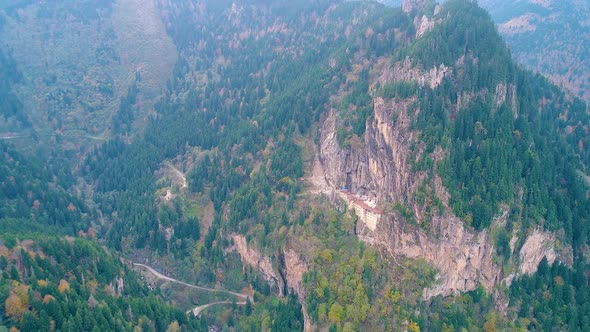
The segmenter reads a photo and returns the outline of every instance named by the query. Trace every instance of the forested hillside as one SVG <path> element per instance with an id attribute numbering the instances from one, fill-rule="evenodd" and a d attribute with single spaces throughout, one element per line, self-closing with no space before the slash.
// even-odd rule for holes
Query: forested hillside
<path id="1" fill-rule="evenodd" d="M 404 1 L 402 9 L 375 2 L 284 0 L 205 1 L 162 0 L 146 4 L 143 18 L 159 16 L 155 29 L 166 29 L 162 49 L 174 52 L 175 65 L 164 71 L 171 58 L 163 59 L 157 75 L 163 90 L 153 90 L 142 70 L 130 74 L 128 84 L 111 84 L 112 96 L 97 99 L 100 104 L 113 103 L 109 114 L 103 106 L 87 112 L 77 121 L 97 128 L 83 134 L 109 133 L 78 154 L 59 149 L 35 153 L 10 139 L 0 142 L 0 226 L 3 231 L 0 249 L 0 302 L 5 304 L 0 325 L 21 330 L 114 330 L 339 331 L 562 330 L 583 331 L 590 320 L 588 251 L 590 206 L 588 191 L 589 137 L 587 105 L 515 63 L 488 14 L 471 0 L 452 0 L 440 5 L 430 1 Z M 0 79 L 7 106 L 1 106 L 9 138 L 31 125 L 38 140 L 45 138 L 35 127 L 49 125 L 27 113 L 31 69 L 21 56 L 27 45 L 12 44 L 15 50 L 0 52 Z M 88 24 L 123 24 L 137 2 L 124 0 L 98 4 L 88 1 L 58 5 L 72 11 L 68 18 Z M 79 76 L 88 67 L 114 83 L 122 62 L 102 62 L 104 52 L 73 61 L 71 72 Z M 7 38 L 13 38 L 24 18 L 34 7 L 15 1 L 0 8 Z M 74 80 L 67 94 L 73 109 L 60 103 L 48 105 L 56 117 L 64 117 L 94 95 Z M 150 47 L 137 42 L 141 35 L 130 33 L 103 41 L 118 54 L 134 61 L 137 49 L 125 51 L 117 39 L 148 53 Z M 157 63 L 160 52 L 143 59 L 144 64 Z M 59 89 L 59 81 L 44 84 L 44 89 Z M 27 20 L 26 26 L 37 26 L 46 20 Z"/>
<path id="2" fill-rule="evenodd" d="M 74 234 L 79 230 L 87 229 L 90 225 L 90 221 L 96 216 L 87 208 L 83 198 L 69 193 L 64 189 L 73 186 L 72 174 L 65 168 L 59 168 L 48 165 L 43 165 L 39 160 L 22 155 L 6 144 L 0 141 L 0 219 L 9 218 L 19 219 L 26 224 L 30 223 L 38 227 L 49 226 L 55 226 L 69 234 Z"/>
<path id="3" fill-rule="evenodd" d="M 139 283 L 136 274 L 97 244 L 91 232 L 86 237 L 61 239 L 53 236 L 27 235 L 9 226 L 10 220 L 3 219 L 0 225 L 3 230 L 0 261 L 2 276 L 0 280 L 0 296 L 3 304 L 0 308 L 3 326 L 16 328 L 21 331 L 132 331 L 138 328 L 149 331 L 183 330 L 188 331 L 206 331 L 208 327 L 200 325 L 199 321 L 189 319 L 183 310 L 172 306 L 150 293 L 146 286 Z"/>
<path id="4" fill-rule="evenodd" d="M 588 101 L 590 97 L 589 90 L 589 82 L 590 64 L 587 59 L 590 52 L 590 5 L 587 1 L 579 0 L 555 1 L 534 1 L 524 0 L 520 1 L 480 0 L 481 6 L 489 10 L 500 31 L 510 46 L 516 59 L 527 67 L 548 77 L 556 84 L 565 88 L 576 96 Z"/>
<path id="5" fill-rule="evenodd" d="M 145 116 L 150 113 L 173 68 L 177 56 L 174 46 L 166 33 L 154 1 L 112 0 L 55 1 L 47 2 L 5 0 L 0 6 L 0 41 L 3 46 L 0 55 L 0 70 L 8 71 L 2 75 L 2 114 L 4 121 L 0 122 L 0 136 L 13 137 L 12 142 L 23 151 L 39 150 L 71 159 L 72 163 L 93 146 L 109 138 L 132 136 L 145 126 Z"/>

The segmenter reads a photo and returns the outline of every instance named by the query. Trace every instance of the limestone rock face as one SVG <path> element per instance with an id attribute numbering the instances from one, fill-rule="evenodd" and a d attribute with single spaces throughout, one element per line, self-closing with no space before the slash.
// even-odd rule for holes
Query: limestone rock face
<path id="1" fill-rule="evenodd" d="M 417 17 L 415 17 L 414 22 L 414 24 L 416 28 L 416 37 L 420 37 L 421 36 L 430 30 L 435 26 L 435 21 L 431 20 L 425 15 L 423 15 L 420 19 Z"/>
<path id="2" fill-rule="evenodd" d="M 297 296 L 301 305 L 304 319 L 304 330 L 305 332 L 313 330 L 311 323 L 311 320 L 307 312 L 306 303 L 305 301 L 306 297 L 305 289 L 303 283 L 303 274 L 308 270 L 308 264 L 305 258 L 292 249 L 288 249 L 282 253 L 282 259 L 284 263 L 284 267 L 281 272 L 282 272 L 284 278 L 285 288 L 289 291 L 294 292 Z"/>
<path id="3" fill-rule="evenodd" d="M 545 256 L 550 266 L 554 262 L 557 257 L 557 255 L 554 249 L 555 243 L 555 238 L 550 232 L 542 232 L 537 229 L 526 240 L 520 251 L 520 259 L 522 263 L 519 268 L 520 275 L 536 273 L 538 265 Z"/>
<path id="4" fill-rule="evenodd" d="M 425 4 L 428 3 L 428 0 L 404 0 L 402 3 L 402 9 L 405 13 L 409 13 L 415 10 L 419 9 L 424 8 Z"/>
<path id="5" fill-rule="evenodd" d="M 418 217 L 423 214 L 421 207 L 415 204 L 414 195 L 427 174 L 412 171 L 411 161 L 424 152 L 419 143 L 411 148 L 413 142 L 417 142 L 419 132 L 410 130 L 409 108 L 413 100 L 389 101 L 378 97 L 374 99 L 374 116 L 367 121 L 364 141 L 351 144 L 351 149 L 341 149 L 336 140 L 336 117 L 334 113 L 330 114 L 324 122 L 320 143 L 320 159 L 327 182 L 334 188 L 346 187 L 348 191 L 375 200 L 383 206 L 400 203 L 411 208 Z M 426 291 L 424 296 L 447 295 L 475 289 L 481 284 L 489 290 L 501 280 L 501 269 L 492 262 L 493 248 L 486 232 L 475 234 L 465 229 L 462 221 L 450 214 L 444 217 L 434 217 L 431 222 L 432 228 L 429 234 L 414 225 L 409 225 L 395 213 L 384 213 L 374 230 L 359 222 L 357 232 L 362 240 L 380 247 L 395 256 L 400 255 L 411 258 L 422 258 L 434 265 L 439 271 L 439 282 L 435 287 Z M 448 196 L 442 186 L 442 181 L 437 178 L 435 190 L 444 201 L 448 203 Z M 438 149 L 436 153 L 443 153 Z"/>
<path id="6" fill-rule="evenodd" d="M 308 263 L 305 258 L 292 249 L 286 249 L 281 251 L 278 255 L 277 269 L 274 268 L 270 257 L 264 255 L 254 248 L 248 245 L 244 236 L 237 234 L 232 234 L 231 236 L 235 245 L 234 249 L 240 254 L 242 262 L 256 268 L 270 285 L 278 287 L 279 292 L 279 296 L 285 296 L 291 292 L 296 294 L 302 307 L 304 319 L 304 331 L 312 331 L 311 321 L 307 313 L 306 304 L 305 300 L 306 296 L 303 281 L 303 274 L 308 270 Z"/>
<path id="7" fill-rule="evenodd" d="M 242 262 L 258 269 L 264 278 L 271 286 L 278 287 L 281 292 L 284 287 L 280 287 L 279 278 L 273 269 L 271 260 L 268 256 L 264 256 L 258 251 L 248 246 L 245 237 L 237 234 L 233 234 L 232 238 L 234 242 L 236 251 L 238 252 L 241 258 Z"/>
<path id="8" fill-rule="evenodd" d="M 373 97 L 374 113 L 366 122 L 365 132 L 362 138 L 352 136 L 349 146 L 341 147 L 338 142 L 336 132 L 341 124 L 336 111 L 331 111 L 322 122 L 318 152 L 318 159 L 326 183 L 334 192 L 333 199 L 340 197 L 344 203 L 359 216 L 356 232 L 361 240 L 377 246 L 392 255 L 424 259 L 438 269 L 437 283 L 431 288 L 425 290 L 424 296 L 449 295 L 476 289 L 480 285 L 488 291 L 492 291 L 495 285 L 502 283 L 509 285 L 516 275 L 505 277 L 500 266 L 494 262 L 495 249 L 487 231 L 477 232 L 466 227 L 463 221 L 455 216 L 449 206 L 449 195 L 436 171 L 430 180 L 426 171 L 415 171 L 411 166 L 425 156 L 425 145 L 420 139 L 420 132 L 410 127 L 411 115 L 415 116 L 421 112 L 413 97 L 406 99 L 387 99 Z M 436 87 L 452 70 L 443 66 L 426 69 L 412 66 L 411 60 L 407 59 L 392 65 L 376 63 L 372 74 L 373 82 L 382 84 L 401 81 L 414 81 L 420 86 Z M 520 275 L 534 272 L 542 258 L 546 256 L 551 263 L 557 257 L 553 249 L 556 238 L 548 233 L 534 232 L 527 239 L 521 251 L 519 263 L 515 270 Z M 415 198 L 421 185 L 426 185 L 443 204 L 443 213 L 430 215 Z M 514 104 L 514 86 L 499 85 L 494 93 L 497 107 L 503 103 Z M 364 219 L 358 208 L 374 203 L 375 207 L 372 211 L 379 213 L 376 225 Z M 436 163 L 443 159 L 446 152 L 439 146 L 428 156 Z M 401 206 L 407 209 L 415 220 L 409 221 L 393 206 Z M 508 211 L 497 211 L 506 219 Z M 367 204 L 358 203 L 364 199 Z"/>
<path id="9" fill-rule="evenodd" d="M 443 64 L 429 69 L 423 69 L 415 66 L 411 59 L 407 58 L 403 61 L 397 62 L 392 66 L 383 59 L 375 67 L 380 70 L 377 74 L 376 80 L 383 86 L 387 83 L 393 83 L 403 81 L 409 81 L 416 82 L 420 87 L 428 86 L 433 89 L 442 83 L 442 80 L 450 74 L 451 69 Z"/>

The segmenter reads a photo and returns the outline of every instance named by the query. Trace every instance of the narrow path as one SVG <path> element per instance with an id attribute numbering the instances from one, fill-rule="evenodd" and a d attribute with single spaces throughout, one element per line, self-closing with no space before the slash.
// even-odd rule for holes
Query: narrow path
<path id="1" fill-rule="evenodd" d="M 0 139 L 11 139 L 26 138 L 31 136 L 29 135 L 19 135 L 17 136 L 0 136 Z"/>
<path id="2" fill-rule="evenodd" d="M 163 163 L 175 172 L 182 181 L 182 188 L 187 188 L 187 182 L 185 174 L 182 172 L 172 164 L 169 162 L 167 161 Z"/>
<path id="3" fill-rule="evenodd" d="M 231 304 L 234 302 L 226 301 L 217 301 L 219 302 L 214 302 L 207 304 L 195 307 L 195 308 L 188 311 L 187 310 L 187 314 L 188 314 L 192 313 L 195 317 L 197 316 L 204 310 L 211 306 L 221 304 Z M 244 305 L 247 303 L 245 302 L 236 302 L 237 305 Z"/>
<path id="4" fill-rule="evenodd" d="M 66 133 L 59 135 L 63 138 L 69 138 L 67 137 L 76 138 L 85 138 L 105 141 L 109 139 L 108 137 L 101 137 L 85 134 L 69 134 Z M 32 136 L 31 134 L 28 134 L 24 135 L 4 136 L 0 136 L 0 139 L 11 139 L 28 138 Z M 50 133 L 48 134 L 37 134 L 36 136 L 40 138 L 41 137 L 49 137 L 56 136 L 56 134 L 54 133 Z"/>
<path id="5" fill-rule="evenodd" d="M 249 296 L 249 295 L 244 294 L 222 289 L 216 289 L 204 287 L 199 286 L 186 283 L 170 277 L 162 274 L 158 272 L 152 268 L 146 265 L 138 263 L 133 263 L 133 265 L 147 269 L 151 273 L 159 279 L 168 281 L 186 286 L 191 288 L 210 292 L 223 293 L 235 296 L 245 301 Z"/>
<path id="6" fill-rule="evenodd" d="M 95 136 L 90 135 L 78 134 L 63 134 L 62 137 L 76 137 L 87 138 L 97 140 L 101 140 L 105 141 L 109 139 L 108 138 Z"/>

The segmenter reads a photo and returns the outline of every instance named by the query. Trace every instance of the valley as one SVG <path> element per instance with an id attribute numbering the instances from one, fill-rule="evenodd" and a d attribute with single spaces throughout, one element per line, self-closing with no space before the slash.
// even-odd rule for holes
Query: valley
<path id="1" fill-rule="evenodd" d="M 586 175 L 590 156 L 590 118 L 582 87 L 570 93 L 518 63 L 488 13 L 471 0 L 428 1 L 250 0 L 139 0 L 37 2 L 9 0 L 0 11 L 0 98 L 0 305 L 0 330 L 39 331 L 407 331 L 584 330 L 590 323 L 590 191 Z M 498 29 L 505 35 L 508 28 L 532 32 L 523 18 Z"/>

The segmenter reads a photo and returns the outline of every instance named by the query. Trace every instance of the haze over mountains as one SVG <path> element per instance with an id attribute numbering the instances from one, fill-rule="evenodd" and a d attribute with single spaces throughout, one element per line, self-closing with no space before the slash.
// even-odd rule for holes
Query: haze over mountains
<path id="1" fill-rule="evenodd" d="M 371 1 L 301 0 L 279 1 L 115 0 L 54 1 L 10 1 L 0 4 L 0 305 L 0 330 L 95 331 L 316 331 L 583 330 L 590 325 L 589 202 L 590 121 L 587 104 L 518 64 L 518 48 L 508 49 L 489 15 L 472 0 L 452 0 L 440 5 L 428 0 L 405 0 L 398 8 Z M 534 31 L 522 32 L 519 24 L 499 24 L 499 30 L 536 46 L 532 33 L 555 29 L 550 20 L 561 16 L 541 16 L 548 3 L 518 2 L 524 14 L 537 9 Z M 489 2 L 497 19 L 515 8 Z M 562 65 L 554 57 L 543 57 L 549 71 Z M 585 88 L 572 78 L 582 97 Z M 568 63 L 584 66 L 572 56 Z"/>
<path id="2" fill-rule="evenodd" d="M 588 76 L 590 66 L 587 59 L 590 52 L 590 3 L 583 0 L 478 0 L 478 4 L 488 11 L 496 23 L 500 33 L 508 44 L 516 60 L 528 68 L 550 78 L 554 83 L 586 101 L 590 99 L 588 92 L 590 82 Z M 381 3 L 391 6 L 401 6 L 402 0 L 385 0 Z"/>
<path id="3" fill-rule="evenodd" d="M 108 139 L 120 134 L 128 135 L 137 130 L 132 125 L 143 127 L 154 104 L 163 89 L 177 59 L 176 48 L 166 33 L 155 2 L 149 1 L 100 1 L 19 2 L 5 2 L 0 39 L 5 47 L 7 61 L 12 58 L 16 64 L 6 64 L 15 71 L 12 76 L 21 84 L 14 84 L 12 91 L 20 99 L 22 106 L 13 106 L 16 115 L 0 124 L 0 132 L 8 134 L 12 132 L 32 136 L 23 145 L 41 144 L 44 149 L 54 146 L 58 149 L 74 153 L 97 140 Z"/>
<path id="4" fill-rule="evenodd" d="M 479 0 L 480 5 L 489 10 L 500 31 L 510 46 L 517 60 L 535 71 L 547 76 L 554 82 L 570 91 L 576 96 L 590 101 L 590 64 L 588 59 L 590 54 L 590 2 L 582 0 L 547 1 L 533 0 L 510 1 L 496 0 Z"/>

